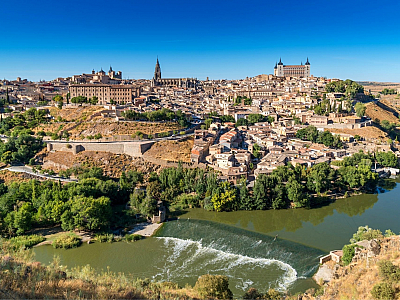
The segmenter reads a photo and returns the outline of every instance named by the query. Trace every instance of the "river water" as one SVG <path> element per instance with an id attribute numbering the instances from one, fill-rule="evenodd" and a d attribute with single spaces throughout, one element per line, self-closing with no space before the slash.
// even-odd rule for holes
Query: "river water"
<path id="1" fill-rule="evenodd" d="M 240 296 L 250 287 L 254 287 L 264 292 L 270 288 L 295 292 L 316 286 L 311 277 L 318 267 L 319 257 L 334 249 L 340 249 L 347 243 L 359 226 L 368 225 L 383 231 L 390 228 L 398 234 L 400 230 L 400 187 L 398 179 L 388 181 L 378 194 L 367 194 L 338 200 L 330 205 L 319 208 L 258 211 L 243 211 L 224 213 L 208 212 L 202 209 L 192 209 L 180 216 L 179 220 L 166 222 L 155 237 L 132 243 L 96 243 L 69 250 L 54 249 L 48 245 L 35 248 L 36 260 L 45 263 L 52 261 L 54 255 L 60 256 L 62 263 L 68 267 L 81 266 L 88 264 L 99 270 L 109 267 L 111 271 L 122 272 L 136 277 L 153 279 L 157 281 L 173 281 L 183 286 L 187 284 L 194 285 L 199 275 L 207 274 L 221 274 L 229 277 L 230 287 L 236 296 Z"/>

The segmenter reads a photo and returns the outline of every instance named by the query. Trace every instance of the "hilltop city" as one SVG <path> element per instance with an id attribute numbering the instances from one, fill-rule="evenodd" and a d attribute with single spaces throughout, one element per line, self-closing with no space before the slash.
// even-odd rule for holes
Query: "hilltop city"
<path id="1" fill-rule="evenodd" d="M 256 76 L 238 80 L 199 80 L 195 78 L 163 78 L 158 57 L 152 80 L 123 79 L 122 72 L 113 70 L 111 66 L 107 73 L 103 70 L 49 81 L 33 82 L 19 78 L 13 81 L 2 80 L 0 98 L 3 98 L 3 119 L 35 107 L 46 112 L 46 117 L 64 126 L 58 137 L 47 137 L 49 151 L 61 150 L 76 151 L 85 150 L 85 146 L 74 145 L 73 149 L 66 149 L 63 140 L 78 141 L 97 139 L 99 143 L 90 145 L 92 150 L 126 153 L 135 156 L 142 156 L 147 149 L 161 138 L 175 140 L 193 137 L 193 145 L 189 154 L 177 158 L 182 162 L 210 167 L 220 172 L 220 179 L 236 184 L 244 177 L 251 186 L 258 174 L 269 174 L 279 166 L 289 163 L 311 167 L 317 163 L 339 159 L 363 151 L 393 151 L 399 156 L 394 143 L 397 139 L 395 129 L 398 122 L 397 115 L 392 113 L 399 101 L 394 96 L 400 89 L 386 89 L 392 95 L 383 95 L 350 80 L 331 79 L 311 76 L 311 66 L 308 57 L 303 65 L 284 65 L 281 58 L 271 70 L 273 74 Z M 52 107 L 68 110 L 98 107 L 93 114 L 87 116 L 84 130 L 79 130 L 80 122 L 71 126 L 71 121 L 50 113 Z M 136 140 L 149 141 L 136 153 L 124 149 L 116 150 L 104 141 L 123 141 Z M 153 130 L 129 130 L 130 126 L 141 121 L 155 121 Z M 326 135 L 317 139 L 301 133 L 310 128 Z M 162 111 L 178 112 L 182 118 L 179 123 L 176 117 L 164 117 Z M 385 101 L 377 101 L 380 96 L 387 97 Z M 127 128 L 121 132 L 121 124 Z M 158 111 L 160 115 L 150 114 Z M 389 121 L 386 114 L 391 114 Z"/>

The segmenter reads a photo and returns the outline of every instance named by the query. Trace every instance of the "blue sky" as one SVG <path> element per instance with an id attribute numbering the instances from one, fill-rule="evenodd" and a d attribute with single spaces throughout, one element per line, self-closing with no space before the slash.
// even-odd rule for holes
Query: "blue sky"
<path id="1" fill-rule="evenodd" d="M 157 54 L 160 60 L 163 77 L 190 77 L 219 79 L 223 78 L 236 79 L 272 73 L 275 62 L 281 57 L 284 64 L 297 64 L 309 57 L 312 75 L 344 79 L 400 82 L 400 24 L 396 18 L 400 9 L 400 1 L 340 1 L 300 1 L 296 0 L 278 1 L 239 1 L 235 0 L 217 1 L 204 0 L 200 1 L 134 1 L 130 0 L 98 1 L 87 0 L 53 1 L 22 1 L 5 1 L 1 6 L 3 31 L 0 49 L 0 78 L 14 79 L 19 76 L 30 80 L 51 79 L 79 74 L 102 68 L 107 71 L 110 65 L 116 70 L 122 70 L 124 78 L 152 78 Z"/>

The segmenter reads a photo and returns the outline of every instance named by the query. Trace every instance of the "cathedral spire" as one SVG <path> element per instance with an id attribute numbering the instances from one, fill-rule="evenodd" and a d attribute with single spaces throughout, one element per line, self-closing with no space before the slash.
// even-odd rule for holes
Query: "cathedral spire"
<path id="1" fill-rule="evenodd" d="M 156 67 L 155 65 L 154 79 L 156 80 L 161 79 L 161 70 L 158 58 L 158 57 L 157 55 Z"/>

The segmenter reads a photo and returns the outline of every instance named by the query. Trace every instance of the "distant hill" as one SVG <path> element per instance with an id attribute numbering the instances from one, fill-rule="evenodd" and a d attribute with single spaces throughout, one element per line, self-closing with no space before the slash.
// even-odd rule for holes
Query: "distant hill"
<path id="1" fill-rule="evenodd" d="M 357 81 L 357 83 L 363 86 L 365 90 L 369 90 L 373 93 L 376 93 L 381 91 L 386 88 L 391 89 L 396 89 L 400 88 L 400 83 L 387 82 L 383 82 L 363 81 Z"/>

